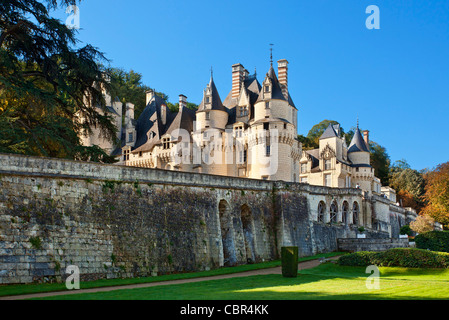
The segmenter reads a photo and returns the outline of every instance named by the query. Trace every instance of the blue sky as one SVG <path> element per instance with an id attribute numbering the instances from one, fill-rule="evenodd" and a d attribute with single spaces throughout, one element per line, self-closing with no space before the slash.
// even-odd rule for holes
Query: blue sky
<path id="1" fill-rule="evenodd" d="M 210 67 L 214 69 L 214 79 L 223 101 L 231 89 L 231 64 L 241 63 L 252 73 L 256 68 L 260 83 L 269 68 L 269 44 L 274 43 L 274 61 L 284 58 L 289 60 L 289 90 L 298 109 L 298 133 L 306 135 L 312 126 L 325 119 L 339 121 L 346 131 L 355 126 L 359 116 L 361 128 L 371 130 L 371 139 L 386 147 L 392 161 L 406 159 L 414 169 L 430 168 L 449 160 L 449 143 L 446 133 L 449 121 L 449 1 L 377 0 L 366 0 L 226 1 L 198 1 L 84 0 L 80 5 L 80 29 L 78 37 L 85 44 L 89 43 L 100 49 L 111 61 L 111 65 L 141 73 L 145 84 L 169 95 L 170 102 L 177 102 L 179 93 L 186 95 L 191 102 L 200 103 L 203 90 L 210 79 Z M 365 11 L 369 5 L 378 5 L 380 12 L 380 30 L 368 30 L 364 24 L 369 15 Z M 68 15 L 60 11 L 55 15 L 64 21 Z"/>

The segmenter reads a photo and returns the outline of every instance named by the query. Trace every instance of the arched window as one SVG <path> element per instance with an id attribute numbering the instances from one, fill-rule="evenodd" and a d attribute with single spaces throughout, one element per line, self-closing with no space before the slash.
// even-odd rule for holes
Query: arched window
<path id="1" fill-rule="evenodd" d="M 336 201 L 333 201 L 330 207 L 330 222 L 335 223 L 337 222 L 337 218 L 338 208 Z"/>
<path id="2" fill-rule="evenodd" d="M 349 205 L 347 201 L 344 201 L 342 207 L 342 220 L 343 224 L 348 224 L 349 207 Z"/>
<path id="3" fill-rule="evenodd" d="M 324 218 L 326 209 L 326 206 L 324 202 L 322 201 L 321 201 L 318 206 L 318 222 L 324 222 Z"/>
<path id="4" fill-rule="evenodd" d="M 354 225 L 358 225 L 359 221 L 359 206 L 357 202 L 354 202 L 353 207 L 353 223 Z"/>

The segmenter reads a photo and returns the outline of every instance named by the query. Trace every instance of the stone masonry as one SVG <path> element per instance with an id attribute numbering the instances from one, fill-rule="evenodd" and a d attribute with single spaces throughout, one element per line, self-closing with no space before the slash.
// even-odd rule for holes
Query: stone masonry
<path id="1" fill-rule="evenodd" d="M 163 274 L 207 270 L 220 267 L 278 259 L 281 246 L 297 245 L 301 256 L 337 250 L 337 238 L 355 238 L 358 226 L 340 220 L 319 222 L 317 218 L 317 203 L 325 203 L 329 207 L 332 202 L 356 202 L 360 204 L 361 223 L 366 226 L 369 237 L 386 238 L 397 237 L 387 230 L 397 230 L 397 226 L 386 230 L 373 230 L 370 211 L 365 212 L 367 200 L 359 189 L 337 189 L 294 183 L 267 181 L 154 169 L 149 169 L 26 156 L 0 154 L 0 284 L 64 281 L 66 268 L 71 265 L 79 267 L 82 280 L 124 277 L 154 276 Z M 384 224 L 390 224 L 391 214 L 386 214 Z"/>

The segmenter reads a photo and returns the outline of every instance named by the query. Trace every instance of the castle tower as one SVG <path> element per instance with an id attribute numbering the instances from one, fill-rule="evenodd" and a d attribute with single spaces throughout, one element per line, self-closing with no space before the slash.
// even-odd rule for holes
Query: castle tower
<path id="1" fill-rule="evenodd" d="M 289 99 L 284 94 L 271 62 L 270 68 L 264 79 L 260 93 L 254 107 L 254 122 L 250 124 L 251 134 L 251 140 L 249 154 L 251 161 L 250 177 L 271 180 L 298 181 L 299 177 L 299 169 L 300 145 L 296 138 L 297 132 L 295 122 L 295 107 L 289 103 Z M 283 74 L 283 81 L 286 81 L 286 74 Z"/>

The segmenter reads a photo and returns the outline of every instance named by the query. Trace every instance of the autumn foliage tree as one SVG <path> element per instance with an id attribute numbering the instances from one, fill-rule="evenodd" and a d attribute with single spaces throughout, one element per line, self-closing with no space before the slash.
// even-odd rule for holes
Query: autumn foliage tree
<path id="1" fill-rule="evenodd" d="M 420 215 L 422 216 L 418 216 L 416 220 L 410 223 L 410 228 L 414 231 L 418 233 L 423 233 L 434 230 L 435 220 L 431 217 L 427 215 Z"/>
<path id="2" fill-rule="evenodd" d="M 446 228 L 449 227 L 449 162 L 447 162 L 437 166 L 435 169 L 424 174 L 424 178 L 426 182 L 424 198 L 425 198 L 427 204 L 423 211 L 426 214 L 432 217 L 437 221 L 443 224 Z"/>

